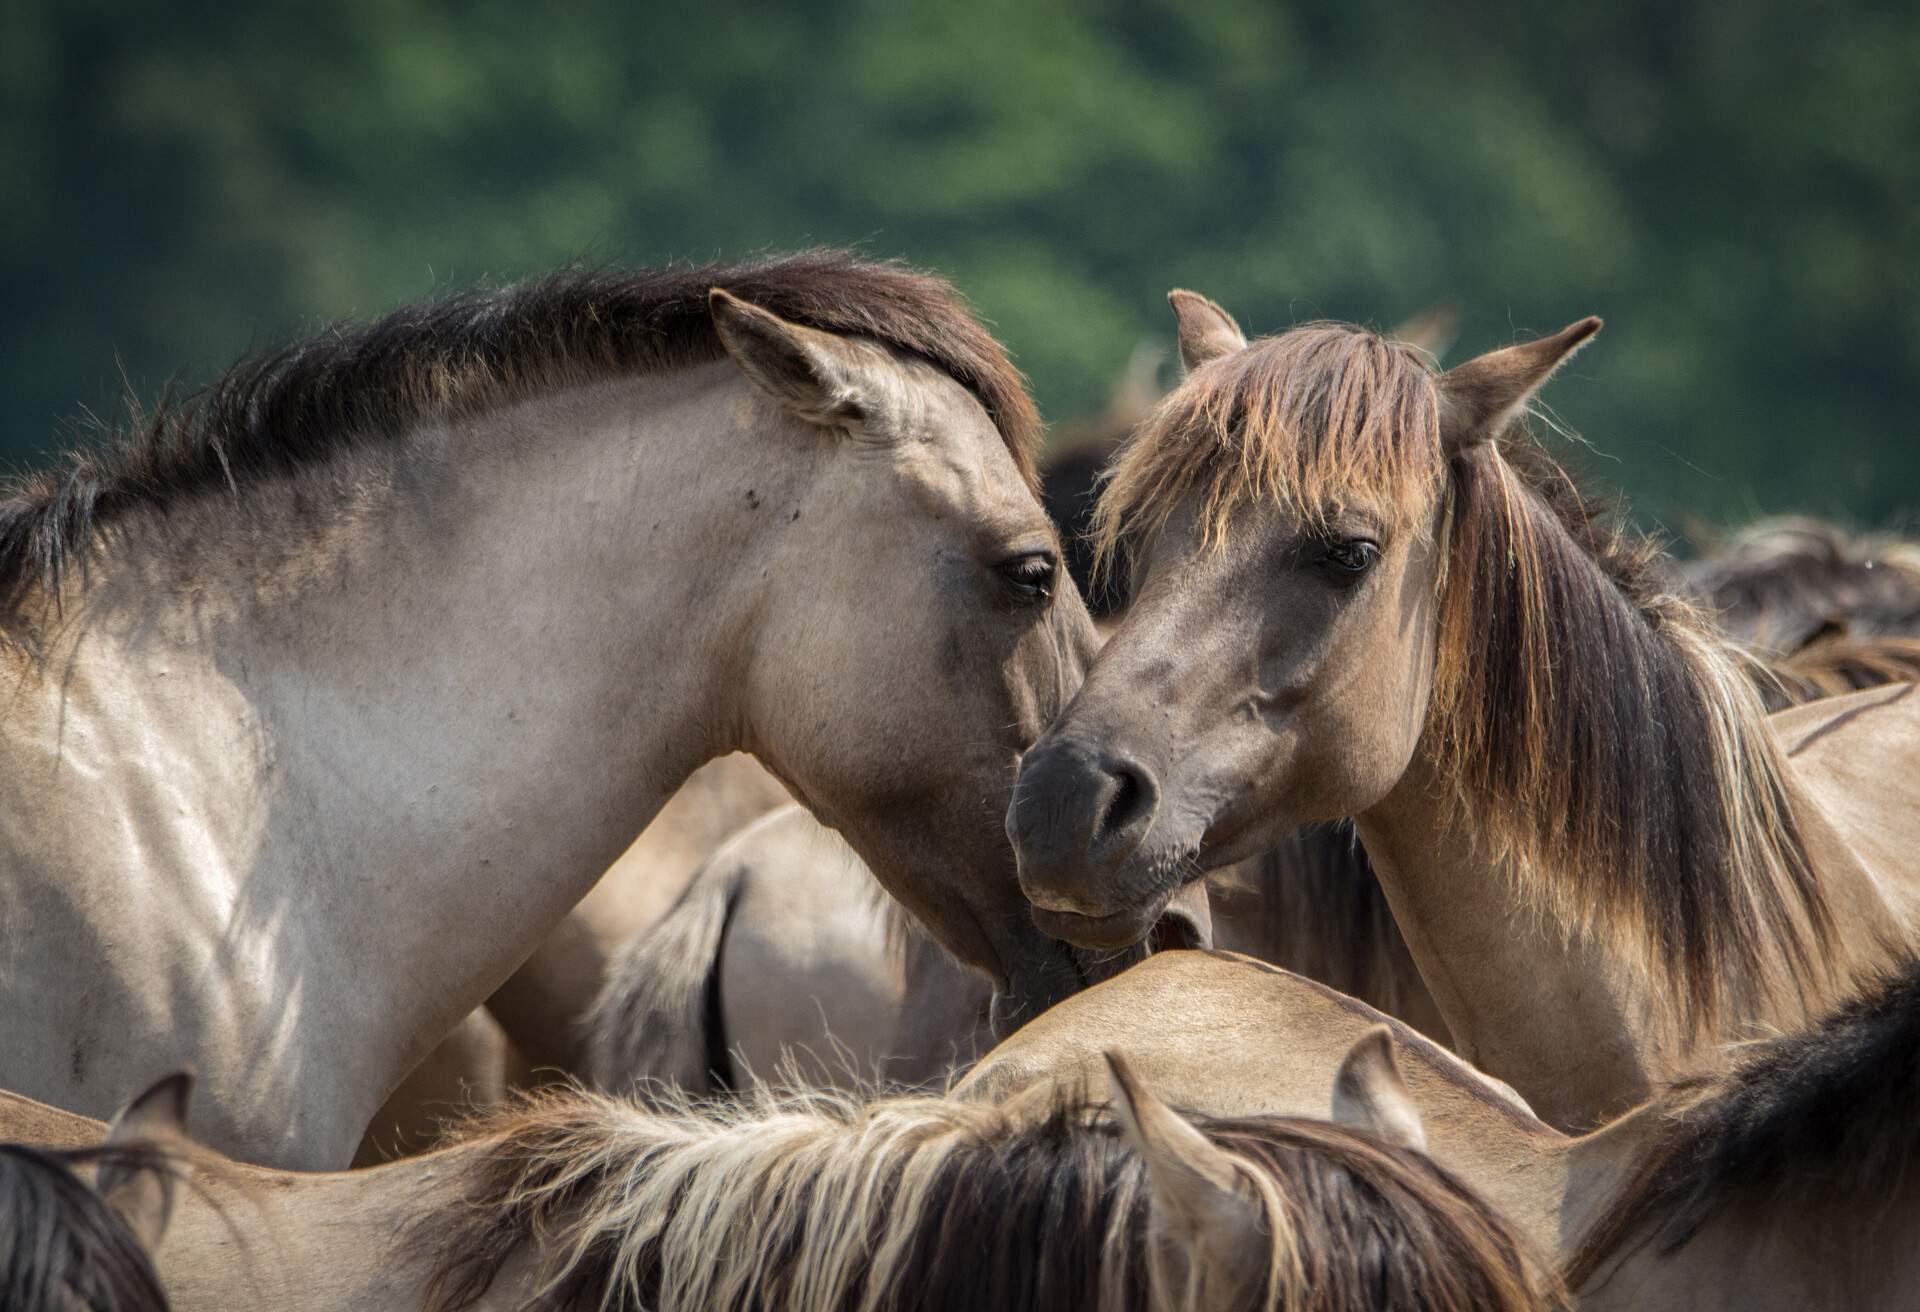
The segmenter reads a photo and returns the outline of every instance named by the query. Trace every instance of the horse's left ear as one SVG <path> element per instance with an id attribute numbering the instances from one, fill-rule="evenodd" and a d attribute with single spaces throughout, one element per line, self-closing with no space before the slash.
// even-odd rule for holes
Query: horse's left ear
<path id="1" fill-rule="evenodd" d="M 1246 349 L 1247 339 L 1234 317 L 1212 300 L 1198 293 L 1183 289 L 1174 289 L 1168 292 L 1168 301 L 1176 317 L 1179 349 L 1183 365 L 1189 372 L 1211 361 Z"/>
<path id="2" fill-rule="evenodd" d="M 1421 1115 L 1397 1067 L 1389 1026 L 1377 1025 L 1356 1042 L 1342 1061 L 1335 1078 L 1332 1109 L 1334 1122 L 1364 1129 L 1397 1146 L 1425 1151 L 1426 1139 Z"/>
<path id="3" fill-rule="evenodd" d="M 1271 1241 L 1266 1234 L 1262 1210 L 1241 1183 L 1240 1174 L 1229 1155 L 1206 1139 L 1197 1129 L 1146 1090 L 1119 1052 L 1106 1051 L 1115 1105 L 1128 1140 L 1145 1161 L 1150 1184 L 1153 1232 L 1207 1287 L 1219 1290 L 1247 1287 L 1258 1289 L 1265 1277 Z"/>
<path id="4" fill-rule="evenodd" d="M 878 347 L 791 322 L 717 287 L 709 291 L 709 305 L 715 329 L 726 352 L 759 387 L 797 417 L 814 424 L 830 427 L 867 426 L 899 384 L 885 375 L 898 372 L 894 362 Z"/>
<path id="5" fill-rule="evenodd" d="M 145 1246 L 151 1249 L 164 1233 L 171 1209 L 172 1177 L 163 1163 L 145 1164 L 115 1156 L 116 1148 L 129 1153 L 139 1149 L 164 1150 L 187 1140 L 186 1115 L 195 1077 L 189 1069 L 162 1078 L 125 1106 L 110 1123 L 94 1188 L 119 1215 Z"/>
<path id="6" fill-rule="evenodd" d="M 1450 455 L 1498 437 L 1550 375 L 1603 326 L 1600 318 L 1589 316 L 1551 336 L 1484 354 L 1442 373 L 1436 381 L 1440 397 L 1440 424 L 1443 449 Z"/>

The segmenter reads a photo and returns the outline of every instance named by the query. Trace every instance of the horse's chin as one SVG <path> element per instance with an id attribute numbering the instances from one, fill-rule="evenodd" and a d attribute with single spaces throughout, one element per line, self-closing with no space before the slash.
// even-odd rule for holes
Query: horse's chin
<path id="1" fill-rule="evenodd" d="M 1114 947 L 1088 947 L 1049 937 L 1046 949 L 1011 972 L 1007 989 L 994 995 L 992 1010 L 993 1033 L 996 1041 L 1077 991 L 1110 980 L 1155 951 L 1210 948 L 1214 937 L 1204 880 L 1195 879 L 1177 890 L 1147 917 L 1141 917 L 1144 928 L 1121 927 L 1122 944 Z M 1036 919 L 1045 929 L 1045 913 L 1036 911 Z"/>

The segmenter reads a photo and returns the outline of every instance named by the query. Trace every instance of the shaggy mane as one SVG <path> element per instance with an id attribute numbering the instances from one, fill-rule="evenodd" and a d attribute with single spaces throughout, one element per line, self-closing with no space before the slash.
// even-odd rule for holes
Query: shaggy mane
<path id="1" fill-rule="evenodd" d="M 1318 322 L 1263 340 L 1197 368 L 1152 411 L 1117 457 L 1091 523 L 1099 571 L 1111 570 L 1123 541 L 1138 542 L 1162 530 L 1176 508 L 1197 495 L 1197 530 L 1206 546 L 1221 540 L 1235 511 L 1260 499 L 1277 503 L 1311 527 L 1321 527 L 1344 506 L 1362 502 L 1401 525 L 1412 524 L 1440 487 L 1438 406 L 1429 371 L 1415 350 L 1358 327 Z"/>
<path id="2" fill-rule="evenodd" d="M 1568 1273 L 1576 1289 L 1628 1242 L 1646 1234 L 1667 1254 L 1682 1247 L 1721 1212 L 1738 1204 L 1790 1204 L 1796 1215 L 1818 1217 L 1844 1199 L 1870 1205 L 1889 1203 L 1910 1182 L 1920 1144 L 1920 1117 L 1913 1112 L 1920 1095 L 1920 963 L 1914 963 L 1862 993 L 1816 1027 L 1753 1047 L 1729 1072 L 1676 1085 L 1663 1098 L 1663 1130 L 1582 1242 Z"/>
<path id="3" fill-rule="evenodd" d="M 1833 524 L 1805 517 L 1781 517 L 1754 522 L 1682 572 L 1685 583 L 1730 635 L 1775 654 L 1796 652 L 1830 625 L 1853 637 L 1920 636 L 1920 543 L 1891 535 L 1855 534 Z"/>
<path id="4" fill-rule="evenodd" d="M 399 309 L 365 328 L 337 327 L 307 342 L 242 362 L 205 390 L 132 417 L 104 448 L 72 450 L 52 469 L 13 481 L 0 500 L 0 598 L 17 599 L 32 584 L 53 588 L 85 558 L 101 529 L 136 509 L 164 512 L 185 500 L 297 475 L 345 453 L 392 442 L 424 422 L 469 418 L 548 389 L 698 364 L 723 354 L 708 310 L 708 292 L 717 286 L 794 322 L 835 332 L 865 335 L 931 363 L 971 390 L 997 425 L 1023 476 L 1034 487 L 1039 421 L 1018 370 L 943 279 L 895 263 L 865 261 L 838 250 L 811 251 L 738 263 L 672 267 L 627 273 L 565 271 L 498 290 L 471 291 Z"/>
<path id="5" fill-rule="evenodd" d="M 1102 1109 L 1064 1100 L 1039 1117 L 940 1099 L 763 1098 L 752 1106 L 652 1114 L 607 1098 L 567 1094 L 535 1098 L 481 1121 L 459 1204 L 420 1216 L 400 1242 L 432 1259 L 432 1312 L 464 1309 L 483 1297 L 504 1264 L 534 1239 L 548 1256 L 537 1307 L 699 1312 L 856 1312 L 962 1309 L 1145 1312 L 1149 1305 L 1149 1193 L 1144 1165 Z M 1558 1288 L 1493 1212 L 1427 1158 L 1324 1123 L 1275 1118 L 1200 1122 L 1204 1134 L 1235 1157 L 1269 1220 L 1271 1277 L 1261 1307 L 1324 1310 L 1395 1308 L 1523 1309 L 1554 1305 Z"/>
<path id="6" fill-rule="evenodd" d="M 1522 431 L 1443 455 L 1435 375 L 1414 351 L 1357 327 L 1313 323 L 1264 340 L 1196 369 L 1142 427 L 1121 456 L 1095 517 L 1102 561 L 1163 530 L 1178 507 L 1191 506 L 1202 550 L 1218 544 L 1242 506 L 1277 504 L 1313 533 L 1343 507 L 1365 505 L 1403 532 L 1445 527 L 1436 671 L 1426 733 L 1427 751 L 1495 856 L 1511 859 L 1527 892 L 1565 927 L 1602 931 L 1685 991 L 1687 1023 L 1707 1029 L 1731 998 L 1784 1003 L 1830 996 L 1831 917 L 1788 802 L 1784 767 L 1741 658 L 1668 582 L 1659 551 L 1581 493 L 1567 473 Z"/>

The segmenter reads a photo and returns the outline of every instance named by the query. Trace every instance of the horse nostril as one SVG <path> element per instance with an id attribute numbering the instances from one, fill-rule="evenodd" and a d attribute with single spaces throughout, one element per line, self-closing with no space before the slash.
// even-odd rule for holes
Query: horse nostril
<path id="1" fill-rule="evenodd" d="M 1150 775 L 1143 766 L 1131 761 L 1109 763 L 1106 769 L 1112 781 L 1111 792 L 1095 834 L 1096 843 L 1110 841 L 1151 818 L 1157 801 L 1157 792 Z"/>

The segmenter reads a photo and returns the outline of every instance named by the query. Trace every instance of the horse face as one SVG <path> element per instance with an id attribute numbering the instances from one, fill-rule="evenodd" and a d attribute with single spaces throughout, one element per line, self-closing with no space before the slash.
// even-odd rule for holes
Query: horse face
<path id="1" fill-rule="evenodd" d="M 1019 853 L 1021 877 L 1043 926 L 1077 943 L 1111 945 L 1137 939 L 1179 887 L 1203 870 L 1256 855 L 1304 823 L 1355 814 L 1381 801 L 1406 771 L 1425 724 L 1436 636 L 1434 534 L 1389 527 L 1384 518 L 1349 509 L 1328 526 L 1310 529 L 1276 506 L 1256 505 L 1241 511 L 1218 548 L 1202 544 L 1191 510 L 1176 513 L 1151 553 L 1135 605 L 1105 648 L 1071 707 L 1026 757 L 1008 827 Z"/>
<path id="2" fill-rule="evenodd" d="M 1070 954 L 1034 928 L 1002 826 L 1018 760 L 1077 687 L 1095 642 L 1091 621 L 1061 562 L 1057 536 L 987 413 L 970 393 L 942 372 L 871 343 L 784 324 L 758 310 L 747 319 L 715 307 L 728 348 L 781 413 L 760 416 L 803 471 L 790 502 L 765 507 L 781 525 L 767 575 L 784 583 L 767 589 L 753 640 L 769 659 L 751 662 L 746 733 L 750 746 L 817 815 L 840 831 L 886 886 L 962 959 L 990 974 L 1018 1011 L 1043 1005 L 1079 986 Z"/>

